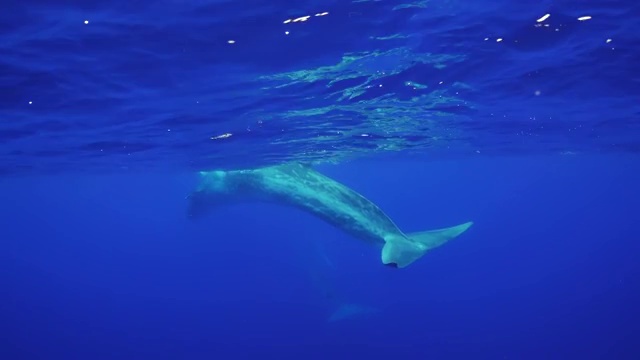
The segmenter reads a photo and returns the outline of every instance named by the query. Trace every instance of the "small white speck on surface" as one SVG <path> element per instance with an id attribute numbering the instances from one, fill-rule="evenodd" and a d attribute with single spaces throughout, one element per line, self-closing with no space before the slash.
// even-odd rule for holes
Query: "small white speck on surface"
<path id="1" fill-rule="evenodd" d="M 289 35 L 289 31 L 285 31 L 285 35 Z"/>
<path id="2" fill-rule="evenodd" d="M 230 133 L 224 133 L 224 134 L 216 136 L 213 136 L 209 139 L 213 140 L 216 140 L 228 138 L 232 136 L 232 134 Z"/>
<path id="3" fill-rule="evenodd" d="M 27 103 L 31 105 L 32 103 L 32 101 L 30 101 Z"/>
<path id="4" fill-rule="evenodd" d="M 550 16 L 550 14 L 548 13 L 544 15 L 540 18 L 535 21 L 539 22 L 542 22 L 549 18 Z"/>
<path id="5" fill-rule="evenodd" d="M 89 20 L 84 20 L 84 24 L 86 25 L 89 24 Z"/>
<path id="6" fill-rule="evenodd" d="M 235 40 L 228 40 L 227 42 L 230 44 L 234 44 L 235 42 Z"/>

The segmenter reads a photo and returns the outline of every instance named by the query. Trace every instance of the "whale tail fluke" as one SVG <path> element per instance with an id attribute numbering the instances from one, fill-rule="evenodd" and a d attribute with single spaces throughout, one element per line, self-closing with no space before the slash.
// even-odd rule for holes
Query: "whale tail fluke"
<path id="1" fill-rule="evenodd" d="M 407 235 L 411 240 L 422 244 L 427 247 L 427 251 L 440 246 L 463 233 L 474 223 L 472 221 L 454 226 L 440 229 L 411 233 Z"/>
<path id="2" fill-rule="evenodd" d="M 382 264 L 395 266 L 399 268 L 405 267 L 421 257 L 427 252 L 432 249 L 440 246 L 463 233 L 474 223 L 469 222 L 447 228 L 426 231 L 407 234 L 407 237 L 393 236 L 385 240 L 385 244 L 382 250 Z"/>

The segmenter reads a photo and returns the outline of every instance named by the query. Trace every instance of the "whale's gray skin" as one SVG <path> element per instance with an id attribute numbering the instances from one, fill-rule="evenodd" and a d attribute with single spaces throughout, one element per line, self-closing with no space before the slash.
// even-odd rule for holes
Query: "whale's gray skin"
<path id="1" fill-rule="evenodd" d="M 383 245 L 381 259 L 383 264 L 401 268 L 406 267 L 430 250 L 441 245 L 467 230 L 473 223 L 469 222 L 448 228 L 409 234 L 404 234 L 379 207 L 355 191 L 336 181 L 319 173 L 308 166 L 296 163 L 288 163 L 280 165 L 245 170 L 201 172 L 201 183 L 189 197 L 189 216 L 195 218 L 218 206 L 243 201 L 265 201 L 290 205 L 311 213 L 359 239 L 372 243 Z"/>

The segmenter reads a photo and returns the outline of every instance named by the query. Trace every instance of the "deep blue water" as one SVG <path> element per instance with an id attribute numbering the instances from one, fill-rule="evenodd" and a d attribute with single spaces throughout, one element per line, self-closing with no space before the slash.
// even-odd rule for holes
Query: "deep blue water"
<path id="1" fill-rule="evenodd" d="M 0 16 L 0 359 L 167 359 L 326 358 L 489 359 L 639 359 L 640 231 L 637 227 L 640 204 L 640 35 L 640 5 L 630 1 L 541 1 L 531 4 L 508 1 L 256 1 L 60 2 L 8 0 Z M 250 168 L 299 160 L 349 186 L 376 203 L 407 233 L 475 221 L 470 230 L 402 270 L 381 266 L 379 247 L 369 246 L 303 212 L 271 204 L 232 204 L 196 221 L 187 218 L 187 196 L 196 187 L 200 170 Z"/>

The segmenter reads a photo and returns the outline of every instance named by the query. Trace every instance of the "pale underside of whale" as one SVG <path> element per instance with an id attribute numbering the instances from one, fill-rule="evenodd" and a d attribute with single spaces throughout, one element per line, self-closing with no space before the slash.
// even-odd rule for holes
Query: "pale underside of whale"
<path id="1" fill-rule="evenodd" d="M 314 170 L 310 167 L 296 163 L 286 164 L 246 170 L 200 172 L 201 182 L 197 189 L 189 196 L 189 216 L 197 217 L 216 207 L 231 203 L 245 201 L 266 201 L 293 206 L 308 212 L 361 240 L 382 245 L 381 260 L 383 264 L 403 268 L 412 263 L 430 250 L 440 246 L 466 231 L 473 223 L 469 222 L 451 227 L 404 234 L 395 224 L 378 206 L 352 189 Z"/>

